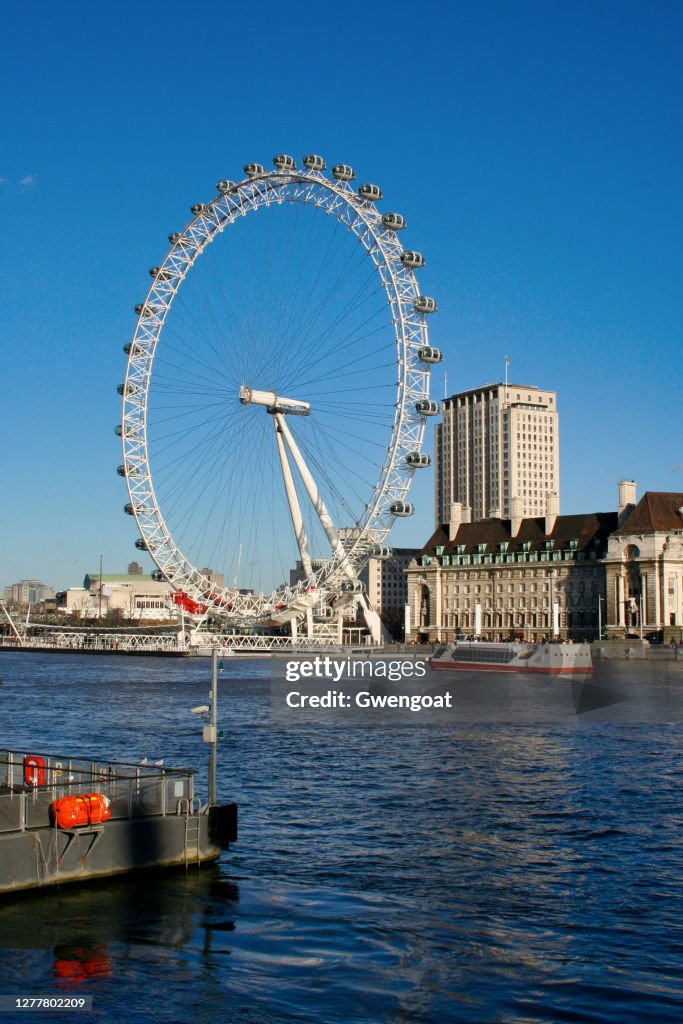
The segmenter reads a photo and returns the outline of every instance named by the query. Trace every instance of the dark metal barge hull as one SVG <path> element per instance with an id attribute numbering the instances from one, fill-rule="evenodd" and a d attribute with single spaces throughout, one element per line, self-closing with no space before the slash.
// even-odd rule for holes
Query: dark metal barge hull
<path id="1" fill-rule="evenodd" d="M 0 894 L 82 881 L 146 869 L 196 864 L 217 859 L 223 849 L 236 839 L 236 808 L 233 803 L 219 807 L 201 806 L 194 794 L 194 773 L 189 770 L 106 762 L 83 761 L 44 755 L 4 752 L 0 757 Z M 85 794 L 97 794 L 107 806 L 107 820 L 87 820 L 70 828 L 60 825 L 55 809 L 64 797 L 82 801 Z"/>
<path id="2" fill-rule="evenodd" d="M 85 828 L 66 832 L 52 828 L 33 829 L 22 833 L 5 834 L 0 837 L 0 893 L 97 878 L 150 868 L 168 867 L 214 860 L 220 855 L 221 848 L 208 840 L 208 816 L 200 815 L 191 820 L 191 827 L 199 830 L 198 843 L 188 844 L 186 822 L 181 818 L 166 817 L 129 822 L 110 822 L 100 832 Z"/>

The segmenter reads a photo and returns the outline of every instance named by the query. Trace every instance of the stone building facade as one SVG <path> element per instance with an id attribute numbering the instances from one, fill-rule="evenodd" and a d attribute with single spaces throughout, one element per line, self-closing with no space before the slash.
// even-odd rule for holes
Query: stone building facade
<path id="1" fill-rule="evenodd" d="M 681 642 L 683 622 L 683 492 L 646 492 L 636 505 L 634 483 L 632 493 L 622 493 L 623 483 L 620 487 L 620 508 L 619 525 L 610 538 L 604 564 L 606 579 L 606 616 L 608 636 L 619 637 L 661 632 L 665 638 Z"/>
<path id="2" fill-rule="evenodd" d="M 440 525 L 407 569 L 410 621 L 407 641 L 437 643 L 473 635 L 500 641 L 514 637 L 537 641 L 546 638 L 594 639 L 597 633 L 601 604 L 605 597 L 605 575 L 601 559 L 607 554 L 608 538 L 618 525 L 616 512 L 559 516 L 553 513 L 539 518 L 494 518 L 464 523 L 462 504 L 453 503 L 449 525 Z"/>
<path id="3" fill-rule="evenodd" d="M 28 579 L 10 585 L 4 589 L 4 601 L 11 606 L 23 608 L 53 599 L 55 595 L 54 589 L 38 580 Z"/>
<path id="4" fill-rule="evenodd" d="M 158 582 L 143 574 L 104 574 L 94 573 L 85 575 L 83 588 L 72 588 L 57 595 L 59 611 L 65 614 L 77 613 L 82 620 L 96 620 L 105 617 L 111 612 L 119 613 L 122 620 L 131 624 L 141 621 L 167 621 L 177 617 L 170 602 L 171 585 L 166 582 Z"/>
<path id="5" fill-rule="evenodd" d="M 556 393 L 525 385 L 501 383 L 487 385 L 456 394 L 444 400 L 442 407 L 442 420 L 435 428 L 435 524 L 449 523 L 452 503 L 458 503 L 470 510 L 473 521 L 497 516 L 510 517 L 515 516 L 515 502 L 527 518 L 546 514 L 548 495 L 553 495 L 559 512 L 559 419 Z"/>
<path id="6" fill-rule="evenodd" d="M 370 558 L 368 565 L 360 572 L 360 578 L 366 585 L 369 602 L 385 623 L 390 624 L 394 632 L 399 633 L 397 626 L 403 623 L 408 594 L 408 580 L 405 571 L 420 551 L 416 548 L 392 548 L 387 558 Z"/>

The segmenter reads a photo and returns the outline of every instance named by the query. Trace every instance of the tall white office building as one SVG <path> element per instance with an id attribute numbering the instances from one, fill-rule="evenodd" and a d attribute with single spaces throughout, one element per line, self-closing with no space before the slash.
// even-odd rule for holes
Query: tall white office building
<path id="1" fill-rule="evenodd" d="M 559 513 L 559 430 L 556 393 L 525 385 L 495 383 L 455 394 L 443 402 L 442 422 L 435 427 L 435 524 L 450 522 L 451 503 L 459 502 L 471 520 L 493 517 L 510 518 L 514 515 L 525 518 L 543 516 L 548 512 Z"/>

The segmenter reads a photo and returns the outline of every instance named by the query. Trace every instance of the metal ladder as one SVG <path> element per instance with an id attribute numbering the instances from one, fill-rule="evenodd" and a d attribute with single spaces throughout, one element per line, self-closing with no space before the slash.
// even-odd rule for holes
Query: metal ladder
<path id="1" fill-rule="evenodd" d="M 185 817 L 185 840 L 184 844 L 185 856 L 185 863 L 187 864 L 192 861 L 200 862 L 200 820 L 198 814 L 192 814 L 188 812 Z"/>

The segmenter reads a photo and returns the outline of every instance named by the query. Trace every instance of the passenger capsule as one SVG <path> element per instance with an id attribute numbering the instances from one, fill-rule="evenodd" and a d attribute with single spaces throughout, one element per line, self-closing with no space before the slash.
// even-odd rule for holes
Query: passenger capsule
<path id="1" fill-rule="evenodd" d="M 236 183 L 227 179 L 223 179 L 216 183 L 216 188 L 219 193 L 224 194 L 228 193 L 234 188 Z"/>
<path id="2" fill-rule="evenodd" d="M 430 466 L 431 462 L 430 456 L 428 454 L 419 452 L 410 452 L 406 457 L 406 463 L 413 468 L 426 468 Z"/>
<path id="3" fill-rule="evenodd" d="M 317 171 L 322 171 L 326 169 L 326 163 L 323 157 L 315 154 L 312 154 L 304 156 L 303 161 L 304 165 L 310 170 Z"/>
<path id="4" fill-rule="evenodd" d="M 414 251 L 405 251 L 400 254 L 400 259 L 404 266 L 413 269 L 423 268 L 425 265 L 425 259 L 421 253 Z"/>
<path id="5" fill-rule="evenodd" d="M 375 545 L 370 552 L 370 557 L 382 560 L 387 560 L 393 556 L 393 549 L 386 545 Z"/>
<path id="6" fill-rule="evenodd" d="M 417 354 L 419 360 L 425 363 L 434 364 L 439 363 L 443 360 L 443 355 L 439 349 L 430 346 L 426 346 L 419 349 Z"/>
<path id="7" fill-rule="evenodd" d="M 126 470 L 125 466 L 122 464 L 118 466 L 116 471 L 119 476 L 125 478 L 126 476 Z"/>
<path id="8" fill-rule="evenodd" d="M 393 503 L 390 507 L 391 514 L 397 517 L 407 517 L 413 515 L 415 510 L 412 503 L 400 500 Z"/>
<path id="9" fill-rule="evenodd" d="M 204 214 L 209 211 L 209 207 L 205 204 L 193 204 L 191 207 L 191 211 L 194 216 L 200 215 Z"/>
<path id="10" fill-rule="evenodd" d="M 145 319 L 158 315 L 159 309 L 151 304 L 145 303 L 135 305 L 134 310 L 137 315 Z"/>
<path id="11" fill-rule="evenodd" d="M 440 406 L 438 402 L 426 399 L 420 399 L 415 405 L 416 410 L 420 415 L 427 416 L 434 416 L 439 414 L 440 410 Z"/>
<path id="12" fill-rule="evenodd" d="M 366 588 L 364 582 L 358 578 L 354 580 L 347 580 L 341 583 L 341 589 L 343 593 L 364 593 Z"/>
<path id="13" fill-rule="evenodd" d="M 356 176 L 353 167 L 341 164 L 333 166 L 332 173 L 334 178 L 341 181 L 349 181 L 354 180 Z"/>
<path id="14" fill-rule="evenodd" d="M 157 569 L 151 573 L 151 578 L 156 582 L 164 582 L 164 576 L 161 571 Z"/>
<path id="15" fill-rule="evenodd" d="M 147 542 L 143 538 L 139 538 L 135 540 L 135 546 L 138 550 L 143 551 L 147 551 L 148 547 Z"/>
<path id="16" fill-rule="evenodd" d="M 123 433 L 122 424 L 121 426 L 120 424 L 115 426 L 114 431 L 115 435 L 119 437 L 122 437 Z"/>
<path id="17" fill-rule="evenodd" d="M 424 314 L 429 314 L 437 312 L 438 307 L 435 299 L 427 296 L 419 296 L 413 301 L 413 306 L 416 312 Z"/>
<path id="18" fill-rule="evenodd" d="M 405 218 L 401 215 L 396 213 L 386 213 L 382 215 L 382 223 L 385 228 L 389 230 L 397 231 L 405 229 L 407 225 Z"/>
<path id="19" fill-rule="evenodd" d="M 264 174 L 265 172 L 263 165 L 256 163 L 249 163 L 244 168 L 244 172 L 248 177 L 253 178 L 260 175 Z"/>
<path id="20" fill-rule="evenodd" d="M 123 346 L 123 350 L 126 355 L 129 355 L 131 351 L 132 347 L 131 343 L 127 343 Z"/>
<path id="21" fill-rule="evenodd" d="M 134 511 L 133 507 L 131 503 L 126 503 L 123 510 L 125 514 L 130 516 L 134 516 Z"/>
<path id="22" fill-rule="evenodd" d="M 173 246 L 177 243 L 181 236 L 180 232 L 174 232 L 168 235 L 168 240 Z"/>
<path id="23" fill-rule="evenodd" d="M 358 190 L 360 197 L 367 201 L 377 201 L 383 199 L 383 194 L 379 186 L 367 183 L 360 186 Z"/>
<path id="24" fill-rule="evenodd" d="M 295 168 L 295 161 L 293 157 L 289 155 L 284 154 L 280 155 L 273 156 L 273 165 L 279 170 L 291 170 Z"/>
<path id="25" fill-rule="evenodd" d="M 159 267 L 154 267 L 149 269 L 149 274 L 152 278 L 163 281 L 168 281 L 171 279 L 171 275 L 165 270 Z"/>
<path id="26" fill-rule="evenodd" d="M 117 387 L 117 393 L 122 396 L 123 396 L 125 392 L 126 397 L 132 397 L 138 394 L 139 392 L 138 386 L 134 384 L 129 382 L 127 388 L 123 383 Z"/>

